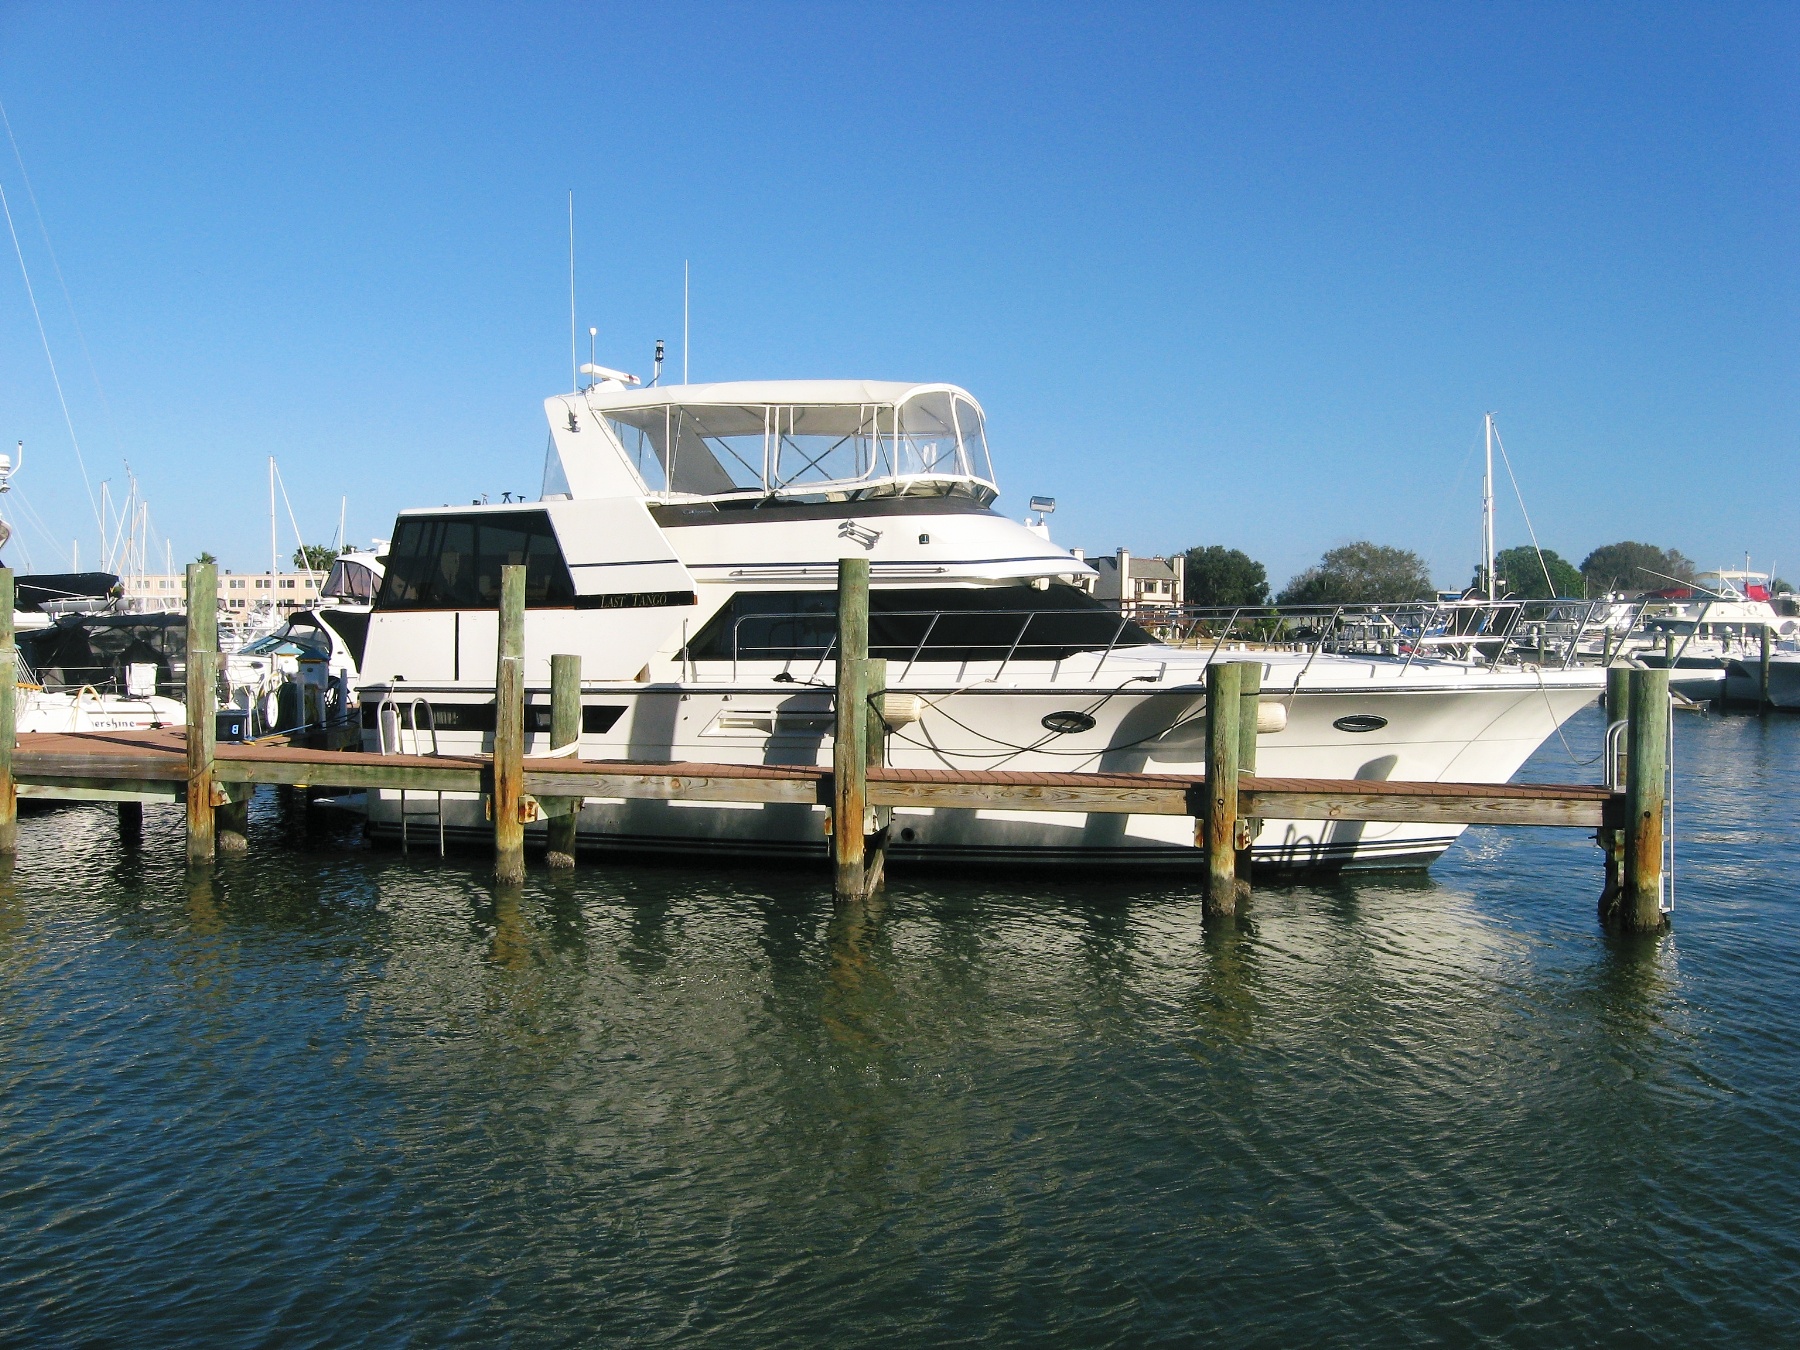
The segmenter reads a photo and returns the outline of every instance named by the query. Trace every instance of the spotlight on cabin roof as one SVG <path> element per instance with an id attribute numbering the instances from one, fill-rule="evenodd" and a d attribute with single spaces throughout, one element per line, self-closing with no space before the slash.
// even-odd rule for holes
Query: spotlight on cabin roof
<path id="1" fill-rule="evenodd" d="M 1029 509 L 1042 515 L 1052 514 L 1056 508 L 1056 501 L 1053 497 L 1037 496 L 1032 496 L 1029 502 Z"/>

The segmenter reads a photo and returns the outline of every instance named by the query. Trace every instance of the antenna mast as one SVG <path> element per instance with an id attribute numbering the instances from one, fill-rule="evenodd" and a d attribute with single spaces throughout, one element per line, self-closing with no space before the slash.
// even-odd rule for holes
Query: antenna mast
<path id="1" fill-rule="evenodd" d="M 1490 603 L 1496 600 L 1496 581 L 1494 573 L 1494 505 L 1492 463 L 1494 431 L 1493 414 L 1487 413 L 1484 418 L 1486 445 L 1485 468 L 1483 484 L 1483 530 L 1484 572 L 1486 584 L 1487 598 Z"/>
<path id="2" fill-rule="evenodd" d="M 570 293 L 571 375 L 572 392 L 579 392 L 578 358 L 576 320 L 575 241 L 573 219 L 573 194 L 570 188 L 568 195 L 569 273 Z"/>
<path id="3" fill-rule="evenodd" d="M 683 385 L 689 384 L 689 309 L 690 287 L 690 263 L 684 259 L 684 309 L 683 332 Z"/>

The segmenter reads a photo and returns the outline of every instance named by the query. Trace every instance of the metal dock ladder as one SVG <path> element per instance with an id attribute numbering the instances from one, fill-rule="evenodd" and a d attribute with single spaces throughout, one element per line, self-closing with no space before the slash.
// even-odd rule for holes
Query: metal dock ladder
<path id="1" fill-rule="evenodd" d="M 403 717 L 393 697 L 389 696 L 382 699 L 377 715 L 379 747 L 382 754 L 392 753 L 436 756 L 440 755 L 434 711 L 429 701 L 421 696 L 413 698 L 407 706 Z M 408 818 L 430 818 L 435 820 L 439 857 L 446 856 L 442 791 L 427 790 L 399 788 L 401 841 L 403 852 L 409 851 Z M 420 714 L 421 708 L 429 731 L 429 750 L 424 750 L 420 730 Z M 409 751 L 404 743 L 406 730 L 412 731 L 412 747 Z M 391 729 L 392 749 L 389 742 Z"/>

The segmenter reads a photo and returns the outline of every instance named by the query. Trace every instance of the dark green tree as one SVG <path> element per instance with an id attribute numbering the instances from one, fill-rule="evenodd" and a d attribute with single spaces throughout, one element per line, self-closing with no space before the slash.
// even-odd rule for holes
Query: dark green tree
<path id="1" fill-rule="evenodd" d="M 302 570 L 314 572 L 328 572 L 337 556 L 335 550 L 327 546 L 313 545 L 303 545 L 295 552 L 293 560 L 296 567 Z"/>
<path id="2" fill-rule="evenodd" d="M 1436 590 L 1424 560 L 1411 551 L 1360 541 L 1325 552 L 1320 563 L 1295 576 L 1277 598 L 1282 604 L 1320 604 L 1398 602 L 1435 598 Z"/>
<path id="3" fill-rule="evenodd" d="M 1583 598 L 1586 579 L 1580 570 L 1551 550 L 1538 551 L 1530 546 L 1516 546 L 1496 554 L 1495 565 L 1500 582 L 1500 593 L 1518 599 Z M 1474 586 L 1485 590 L 1478 566 Z"/>
<path id="4" fill-rule="evenodd" d="M 1259 606 L 1267 603 L 1270 594 L 1265 566 L 1239 550 L 1212 545 L 1190 548 L 1185 552 L 1183 598 L 1186 604 L 1206 606 Z"/>
<path id="5" fill-rule="evenodd" d="M 203 551 L 194 561 L 201 564 L 216 564 L 217 560 L 215 556 L 209 551 Z"/>
<path id="6" fill-rule="evenodd" d="M 1690 581 L 1694 574 L 1694 563 L 1679 552 L 1633 541 L 1623 541 L 1598 547 L 1582 562 L 1580 569 L 1587 584 L 1588 594 L 1598 596 L 1617 591 L 1638 592 L 1661 589 L 1678 581 Z"/>

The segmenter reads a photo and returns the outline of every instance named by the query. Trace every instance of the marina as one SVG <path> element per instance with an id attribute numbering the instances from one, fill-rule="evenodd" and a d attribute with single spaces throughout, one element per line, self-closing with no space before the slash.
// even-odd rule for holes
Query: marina
<path id="1" fill-rule="evenodd" d="M 219 852 L 243 849 L 249 798 L 259 785 L 393 794 L 404 844 L 408 795 L 429 799 L 440 854 L 450 832 L 446 799 L 474 801 L 489 824 L 499 879 L 510 884 L 524 879 L 526 825 L 543 820 L 551 865 L 572 867 L 581 838 L 575 826 L 588 801 L 716 803 L 821 811 L 840 900 L 859 900 L 881 889 L 896 810 L 1070 813 L 1105 824 L 1120 816 L 1189 818 L 1190 858 L 1204 859 L 1209 912 L 1231 917 L 1258 864 L 1254 841 L 1270 822 L 1390 823 L 1555 825 L 1593 828 L 1605 854 L 1606 878 L 1598 909 L 1609 927 L 1652 931 L 1664 926 L 1668 674 L 1617 668 L 1609 674 L 1608 701 L 1619 715 L 1608 730 L 1609 782 L 1588 787 L 1257 777 L 1264 671 L 1262 663 L 1209 660 L 1205 668 L 1204 775 L 897 768 L 886 765 L 887 660 L 870 657 L 870 565 L 858 557 L 838 565 L 830 767 L 580 758 L 587 720 L 579 655 L 553 656 L 544 719 L 548 756 L 526 757 L 531 690 L 523 675 L 529 570 L 523 563 L 501 566 L 491 747 L 488 755 L 410 754 L 387 743 L 390 697 L 368 718 L 328 718 L 322 688 L 306 711 L 307 735 L 234 745 L 217 741 L 217 629 L 211 606 L 190 605 L 186 644 L 187 698 L 183 730 L 10 736 L 0 727 L 0 851 L 16 830 L 17 796 L 118 801 L 134 820 L 144 801 L 180 799 L 187 805 L 189 863 L 210 864 Z M 0 618 L 0 724 L 11 720 L 10 633 Z M 214 592 L 211 566 L 197 563 L 188 574 L 190 597 Z M 373 722 L 379 753 L 348 749 Z M 0 614 L 10 613 L 11 574 L 0 569 Z"/>
<path id="2" fill-rule="evenodd" d="M 1037 1347 L 1778 1346 L 1800 1317 L 1800 559 L 1793 194 L 1800 11 L 1554 7 L 543 7 L 86 9 L 26 0 L 0 13 L 0 1347 Z"/>

